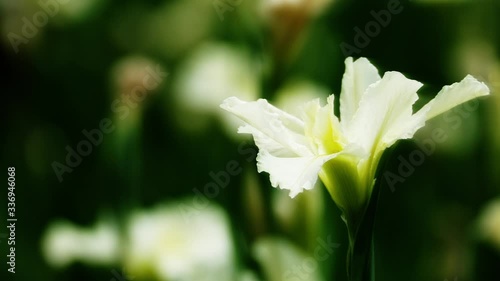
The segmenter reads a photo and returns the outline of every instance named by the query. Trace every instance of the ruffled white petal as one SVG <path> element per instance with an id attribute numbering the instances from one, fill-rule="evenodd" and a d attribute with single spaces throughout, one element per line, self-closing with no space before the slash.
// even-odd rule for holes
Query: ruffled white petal
<path id="1" fill-rule="evenodd" d="M 393 143 L 399 138 L 408 130 L 407 124 L 413 123 L 415 128 L 423 126 L 424 122 L 416 122 L 412 115 L 412 106 L 418 98 L 417 91 L 422 85 L 420 82 L 408 79 L 399 72 L 386 72 L 383 78 L 378 82 L 371 85 L 361 99 L 358 110 L 352 120 L 351 124 L 346 130 L 346 135 L 349 141 L 357 144 L 364 148 L 367 152 L 372 153 L 384 148 Z"/>
<path id="2" fill-rule="evenodd" d="M 313 188 L 318 178 L 318 174 L 324 163 L 334 158 L 336 154 L 320 156 L 312 156 L 288 158 L 282 158 L 273 156 L 265 150 L 260 150 L 257 159 L 257 164 L 258 172 L 265 172 L 269 173 L 272 186 L 290 190 L 290 197 L 294 197 L 305 189 L 308 190 Z"/>
<path id="3" fill-rule="evenodd" d="M 427 120 L 447 111 L 454 107 L 477 97 L 489 95 L 489 88 L 484 83 L 480 82 L 470 75 L 467 75 L 462 81 L 443 87 L 441 91 L 437 94 L 438 95 L 421 109 L 429 111 L 426 115 Z"/>
<path id="4" fill-rule="evenodd" d="M 345 61 L 346 69 L 342 81 L 342 88 L 340 98 L 340 105 L 341 121 L 343 128 L 347 127 L 354 116 L 358 108 L 363 95 L 370 85 L 380 80 L 381 79 L 375 66 L 374 66 L 365 58 L 360 58 L 355 61 L 353 61 L 352 57 L 348 57 Z"/>
<path id="5" fill-rule="evenodd" d="M 238 128 L 238 133 L 245 134 L 251 134 L 257 147 L 261 150 L 265 150 L 274 155 L 278 157 L 295 157 L 299 156 L 299 154 L 284 146 L 273 139 L 268 137 L 269 136 L 263 133 L 259 130 L 249 125 L 245 125 Z"/>
<path id="6" fill-rule="evenodd" d="M 478 81 L 469 75 L 461 81 L 445 87 L 437 94 L 435 98 L 428 103 L 417 112 L 401 127 L 395 127 L 387 136 L 385 144 L 387 148 L 399 139 L 407 139 L 412 137 L 418 129 L 424 126 L 426 121 L 436 116 L 449 110 L 454 107 L 477 97 L 487 95 L 489 94 L 489 89 L 485 84 Z"/>
<path id="7" fill-rule="evenodd" d="M 249 133 L 253 135 L 256 143 L 260 150 L 266 150 L 270 152 L 279 152 L 279 155 L 298 156 L 310 156 L 314 153 L 312 153 L 304 133 L 304 122 L 296 117 L 276 108 L 263 99 L 251 102 L 242 101 L 235 97 L 230 97 L 221 104 L 222 108 L 234 114 L 248 124 L 239 128 L 239 133 Z"/>
<path id="8" fill-rule="evenodd" d="M 336 153 L 326 153 L 329 147 L 334 146 L 335 139 L 333 134 L 332 125 L 335 121 L 339 128 L 338 121 L 333 112 L 333 95 L 328 100 L 328 104 L 321 108 L 319 99 L 309 103 L 305 106 L 304 116 L 307 124 L 295 117 L 272 106 L 265 100 L 259 100 L 255 102 L 246 102 L 233 98 L 226 99 L 221 107 L 241 118 L 248 124 L 239 128 L 239 133 L 249 133 L 253 135 L 256 144 L 259 148 L 259 153 L 257 157 L 257 167 L 259 172 L 269 172 L 271 184 L 275 187 L 290 190 L 290 196 L 294 197 L 305 189 L 312 189 L 318 178 L 318 174 L 324 163 L 336 157 Z M 341 151 L 340 146 L 335 152 Z"/>

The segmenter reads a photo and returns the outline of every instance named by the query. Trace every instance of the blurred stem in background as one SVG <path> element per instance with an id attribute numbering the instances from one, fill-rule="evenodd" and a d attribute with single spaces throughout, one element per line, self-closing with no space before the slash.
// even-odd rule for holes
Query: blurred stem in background
<path id="1" fill-rule="evenodd" d="M 112 154 L 115 158 L 118 171 L 124 191 L 124 198 L 121 211 L 126 213 L 132 208 L 137 208 L 141 203 L 142 169 L 143 165 L 142 160 L 143 151 L 142 138 L 142 129 L 143 115 L 150 92 L 158 87 L 161 81 L 155 81 L 154 73 L 155 65 L 153 61 L 143 57 L 127 57 L 116 64 L 112 73 L 112 82 L 114 86 L 113 93 L 116 98 L 112 102 L 111 107 L 114 114 L 113 121 L 116 127 L 116 133 L 113 135 Z"/>
<path id="2" fill-rule="evenodd" d="M 140 206 L 141 191 L 142 159 L 142 123 L 142 109 L 137 109 L 130 118 L 132 120 L 120 120 L 116 119 L 117 133 L 116 131 L 114 150 L 115 150 L 118 167 L 118 171 L 122 178 L 124 185 L 125 196 L 126 200 L 124 200 L 123 211 Z"/>

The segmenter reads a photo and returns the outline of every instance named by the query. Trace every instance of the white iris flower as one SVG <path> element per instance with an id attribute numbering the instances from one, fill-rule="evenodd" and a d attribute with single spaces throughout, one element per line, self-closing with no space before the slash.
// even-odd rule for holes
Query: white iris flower
<path id="1" fill-rule="evenodd" d="M 326 105 L 322 106 L 319 99 L 312 100 L 304 105 L 301 116 L 291 115 L 273 106 L 263 99 L 247 102 L 234 97 L 227 98 L 220 106 L 242 119 L 246 124 L 240 127 L 238 132 L 252 134 L 259 151 L 257 158 L 257 171 L 269 173 L 271 184 L 275 187 L 290 190 L 290 196 L 294 197 L 305 189 L 312 189 L 319 176 L 348 221 L 350 217 L 357 217 L 364 211 L 373 189 L 378 163 L 384 151 L 398 140 L 411 138 L 419 128 L 423 127 L 426 121 L 460 104 L 477 97 L 490 94 L 488 87 L 469 75 L 460 82 L 444 87 L 436 97 L 416 112 L 411 108 L 418 98 L 417 92 L 423 83 L 407 78 L 399 72 L 386 72 L 381 78 L 376 68 L 364 57 L 355 61 L 351 58 L 346 58 L 346 71 L 343 77 L 340 98 L 340 121 L 334 113 L 334 95 L 329 95 Z"/>

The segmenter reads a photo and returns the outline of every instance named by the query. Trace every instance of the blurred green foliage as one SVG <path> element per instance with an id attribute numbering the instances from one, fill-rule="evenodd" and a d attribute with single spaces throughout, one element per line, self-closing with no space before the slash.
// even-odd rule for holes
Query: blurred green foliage
<path id="1" fill-rule="evenodd" d="M 211 1 L 110 0 L 102 2 L 88 1 L 89 8 L 76 8 L 77 12 L 57 14 L 15 53 L 8 38 L 9 32 L 17 32 L 22 17 L 38 10 L 27 1 L 17 4 L 2 4 L 3 43 L 0 48 L 0 57 L 5 70 L 0 78 L 5 101 L 1 103 L 2 167 L 15 166 L 17 170 L 17 271 L 13 280 L 112 280 L 111 269 L 77 264 L 61 271 L 48 267 L 41 254 L 40 239 L 48 224 L 55 219 L 63 218 L 82 225 L 92 225 L 103 211 L 119 219 L 129 211 L 193 195 L 193 188 L 201 188 L 211 180 L 208 172 L 224 170 L 229 161 L 235 160 L 246 170 L 255 172 L 255 161 L 238 152 L 241 142 L 247 149 L 254 148 L 251 140 L 231 138 L 216 117 L 199 116 L 209 120 L 206 130 L 194 132 L 182 130 L 178 123 L 178 108 L 173 87 L 178 70 L 196 48 L 206 42 L 222 42 L 248 51 L 252 60 L 261 64 L 260 96 L 271 99 L 290 77 L 301 77 L 323 86 L 332 93 L 339 94 L 344 58 L 340 45 L 343 41 L 352 44 L 355 36 L 354 26 L 362 28 L 374 18 L 369 12 L 385 9 L 388 1 L 335 1 L 318 16 L 310 19 L 290 56 L 278 59 L 278 54 L 287 50 L 274 50 L 272 24 L 259 18 L 255 3 L 245 0 L 220 20 Z M 490 84 L 493 96 L 480 101 L 478 108 L 462 121 L 455 134 L 447 122 L 431 121 L 430 128 L 445 126 L 451 140 L 442 144 L 393 192 L 387 187 L 382 189 L 376 225 L 376 246 L 377 278 L 381 280 L 455 280 L 494 280 L 499 274 L 500 251 L 477 239 L 475 224 L 483 205 L 500 193 L 499 158 L 500 154 L 498 90 L 498 76 L 490 76 L 489 64 L 499 67 L 500 43 L 499 21 L 500 1 L 402 1 L 403 12 L 393 16 L 389 25 L 383 28 L 357 56 L 367 57 L 381 70 L 398 70 L 425 84 L 419 95 L 430 98 L 443 86 L 459 80 L 469 73 Z M 95 129 L 103 118 L 113 118 L 112 102 L 117 96 L 111 71 L 118 61 L 134 55 L 147 57 L 164 68 L 170 75 L 139 105 L 141 112 L 138 122 L 127 120 L 115 126 L 131 126 L 130 134 L 105 134 L 101 144 L 59 183 L 52 166 L 53 161 L 63 162 L 67 153 L 65 146 L 75 147 L 84 137 L 81 131 Z M 264 234 L 285 235 L 305 250 L 310 246 L 301 233 L 304 227 L 288 233 L 281 228 L 272 212 L 272 193 L 283 191 L 271 189 L 267 174 L 258 175 L 258 186 L 263 202 L 259 211 L 249 207 L 248 195 L 242 187 L 245 173 L 240 173 L 214 200 L 226 208 L 230 217 L 240 267 L 262 272 L 250 251 L 250 244 Z M 322 196 L 325 207 L 319 233 L 332 235 L 341 246 L 322 266 L 326 280 L 345 280 L 346 233 L 339 212 L 329 198 Z M 417 148 L 415 142 L 405 141 L 397 146 L 386 169 L 398 170 L 399 154 L 405 158 Z M 249 211 L 263 213 L 259 220 L 260 228 L 251 222 Z M 417 135 L 416 142 L 428 138 L 425 131 Z M 2 257 L 6 252 L 6 243 L 1 241 Z M 4 269 L 2 279 L 11 278 Z M 6 195 L 0 201 L 6 207 Z"/>

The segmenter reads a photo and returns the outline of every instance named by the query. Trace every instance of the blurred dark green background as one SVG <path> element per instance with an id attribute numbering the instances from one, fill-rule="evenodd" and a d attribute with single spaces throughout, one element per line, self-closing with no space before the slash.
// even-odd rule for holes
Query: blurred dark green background
<path id="1" fill-rule="evenodd" d="M 2 169 L 16 166 L 16 274 L 9 274 L 3 261 L 1 280 L 112 280 L 123 265 L 123 251 L 112 264 L 92 264 L 79 260 L 62 267 L 55 267 L 48 263 L 43 248 L 43 238 L 52 223 L 61 219 L 89 229 L 104 215 L 117 223 L 122 244 L 126 244 L 127 218 L 132 211 L 150 209 L 159 204 L 172 204 L 197 195 L 193 190 L 213 181 L 209 173 L 223 171 L 231 160 L 243 169 L 211 199 L 227 213 L 234 254 L 231 280 L 255 280 L 240 278 L 239 272 L 250 272 L 260 280 L 272 280 L 253 246 L 262 238 L 272 236 L 288 241 L 309 256 L 316 246 L 316 238 L 329 236 L 341 246 L 315 269 L 323 280 L 345 280 L 346 231 L 338 210 L 320 184 L 313 195 L 300 196 L 294 201 L 270 186 L 267 173 L 256 175 L 253 141 L 235 134 L 237 126 L 216 106 L 227 96 L 238 95 L 251 99 L 262 97 L 276 101 L 296 94 L 282 89 L 294 81 L 304 81 L 325 90 L 317 95 L 339 94 L 345 59 L 341 43 L 355 45 L 356 27 L 363 29 L 375 17 L 370 13 L 387 9 L 388 1 L 311 0 L 309 5 L 298 9 L 276 1 L 216 1 L 208 0 L 148 1 L 78 0 L 55 1 L 58 10 L 26 41 L 12 41 L 12 34 L 23 35 L 24 17 L 33 23 L 33 15 L 43 10 L 37 0 L 1 2 L 2 44 L 0 48 L 2 97 Z M 401 156 L 405 159 L 429 137 L 433 128 L 443 129 L 449 137 L 393 191 L 384 185 L 381 195 L 375 233 L 377 280 L 496 280 L 500 274 L 500 242 L 500 237 L 500 212 L 494 217 L 493 230 L 480 228 L 483 209 L 500 194 L 500 101 L 498 97 L 500 86 L 500 1 L 401 1 L 402 12 L 391 15 L 390 22 L 352 56 L 369 58 L 381 71 L 396 70 L 425 84 L 419 93 L 422 102 L 430 99 L 444 86 L 459 81 L 468 73 L 489 85 L 492 95 L 479 101 L 471 111 L 459 107 L 447 119 L 438 117 L 416 135 L 415 140 L 400 142 L 393 151 L 387 169 L 397 171 Z M 63 175 L 61 183 L 53 169 L 54 161 L 64 164 L 68 146 L 74 148 L 85 138 L 81 131 L 97 129 L 105 117 L 115 126 L 79 165 Z M 157 67 L 168 75 L 144 95 L 144 100 L 128 106 L 122 99 Z M 137 273 L 130 280 L 163 280 Z M 2 262 L 7 254 L 6 239 L 0 238 Z M 3 192 L 0 205 L 7 207 L 7 191 Z M 220 18 L 221 7 L 229 7 Z"/>

